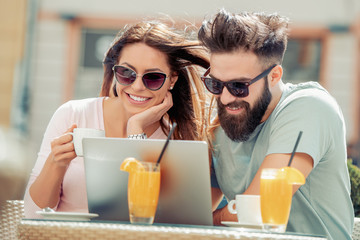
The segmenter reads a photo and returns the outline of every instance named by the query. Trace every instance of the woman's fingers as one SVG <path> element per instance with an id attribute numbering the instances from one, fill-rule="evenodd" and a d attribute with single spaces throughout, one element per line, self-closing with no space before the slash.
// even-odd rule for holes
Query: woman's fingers
<path id="1" fill-rule="evenodd" d="M 161 119 L 173 105 L 172 94 L 168 91 L 165 96 L 163 101 L 160 104 L 153 106 L 146 110 L 142 112 L 138 113 L 134 115 L 128 120 L 127 127 L 127 135 L 136 134 L 143 132 L 146 127 L 156 122 L 161 120 Z"/>
<path id="2" fill-rule="evenodd" d="M 74 129 L 78 127 L 77 126 L 76 124 L 73 124 L 65 133 L 73 132 Z"/>
<path id="3" fill-rule="evenodd" d="M 63 135 L 59 137 L 54 139 L 51 143 L 51 152 L 53 161 L 62 166 L 67 166 L 70 162 L 72 160 L 76 157 L 76 154 L 74 150 L 74 145 L 72 141 L 73 139 L 72 135 L 68 133 L 74 132 L 73 131 L 73 129 L 77 127 L 74 123 Z"/>
<path id="4" fill-rule="evenodd" d="M 65 133 L 57 138 L 56 138 L 51 142 L 51 146 L 59 145 L 67 143 L 72 141 L 73 138 L 71 134 L 68 134 L 73 132 L 73 130 L 78 126 L 75 124 L 73 124 Z"/>
<path id="5" fill-rule="evenodd" d="M 74 146 L 72 142 L 71 142 L 64 144 L 60 145 L 56 145 L 52 150 L 53 154 L 56 155 L 62 154 L 70 152 L 74 152 Z"/>
<path id="6" fill-rule="evenodd" d="M 152 111 L 153 111 L 154 114 L 156 114 L 158 119 L 156 120 L 160 120 L 161 117 L 173 106 L 173 102 L 171 93 L 168 91 L 162 103 L 151 108 L 148 109 Z"/>
<path id="7" fill-rule="evenodd" d="M 57 146 L 65 144 L 71 142 L 73 138 L 71 134 L 70 134 L 67 133 L 63 135 L 59 137 L 54 139 L 51 143 L 51 146 L 52 148 Z"/>
<path id="8" fill-rule="evenodd" d="M 173 103 L 172 94 L 168 91 L 164 99 L 163 103 L 165 112 L 164 111 L 164 115 L 173 105 Z"/>
<path id="9" fill-rule="evenodd" d="M 54 155 L 53 160 L 54 161 L 59 164 L 63 166 L 67 166 L 72 160 L 73 159 L 77 156 L 76 155 L 74 152 L 65 152 L 67 153 L 63 153 L 58 155 Z"/>

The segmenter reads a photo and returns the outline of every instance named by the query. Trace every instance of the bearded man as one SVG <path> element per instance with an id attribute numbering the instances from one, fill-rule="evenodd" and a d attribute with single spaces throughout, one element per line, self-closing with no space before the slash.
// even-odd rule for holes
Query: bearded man
<path id="1" fill-rule="evenodd" d="M 340 108 L 333 97 L 318 83 L 310 82 L 295 85 L 282 82 L 283 70 L 282 63 L 287 44 L 288 20 L 276 14 L 252 13 L 231 14 L 225 10 L 221 10 L 210 19 L 203 22 L 198 35 L 200 41 L 211 52 L 210 67 L 202 77 L 205 86 L 216 98 L 218 116 L 212 124 L 212 165 L 214 172 L 212 177 L 214 220 L 214 225 L 220 225 L 222 221 L 237 221 L 236 216 L 229 213 L 226 207 L 215 210 L 223 195 L 229 200 L 234 199 L 237 194 L 260 195 L 260 171 L 265 168 L 281 168 L 287 166 L 299 132 L 303 133 L 292 162 L 291 166 L 302 172 L 306 179 L 306 183 L 300 187 L 294 186 L 291 210 L 286 230 L 291 232 L 324 235 L 329 239 L 351 239 L 354 217 L 354 213 L 350 195 L 350 184 L 346 161 L 346 143 L 344 119 Z"/>

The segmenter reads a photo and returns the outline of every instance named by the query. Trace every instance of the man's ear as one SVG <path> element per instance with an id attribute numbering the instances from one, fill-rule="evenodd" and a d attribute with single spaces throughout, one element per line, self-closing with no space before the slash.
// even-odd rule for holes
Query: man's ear
<path id="1" fill-rule="evenodd" d="M 283 69 L 281 65 L 278 65 L 274 67 L 271 71 L 268 76 L 268 80 L 271 87 L 273 87 L 281 80 L 283 73 Z"/>

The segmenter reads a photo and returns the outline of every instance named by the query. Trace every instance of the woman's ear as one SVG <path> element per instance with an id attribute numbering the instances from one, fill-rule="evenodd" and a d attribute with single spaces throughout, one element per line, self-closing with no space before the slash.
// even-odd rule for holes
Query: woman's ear
<path id="1" fill-rule="evenodd" d="M 172 75 L 170 79 L 170 85 L 169 90 L 171 90 L 175 87 L 174 86 L 178 79 L 178 75 Z"/>
<path id="2" fill-rule="evenodd" d="M 271 87 L 273 87 L 281 80 L 283 73 L 283 69 L 281 65 L 278 65 L 274 67 L 271 71 L 268 76 L 268 80 Z"/>

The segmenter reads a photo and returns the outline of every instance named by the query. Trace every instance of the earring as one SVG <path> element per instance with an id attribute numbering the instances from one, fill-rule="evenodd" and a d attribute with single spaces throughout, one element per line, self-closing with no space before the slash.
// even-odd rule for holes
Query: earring
<path id="1" fill-rule="evenodd" d="M 173 86 L 170 86 L 169 90 L 172 90 L 173 88 Z"/>

